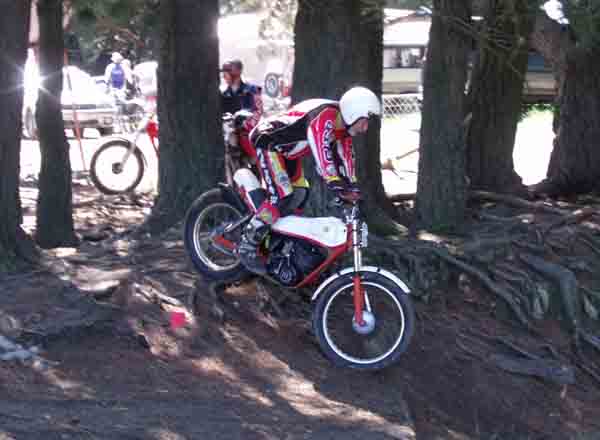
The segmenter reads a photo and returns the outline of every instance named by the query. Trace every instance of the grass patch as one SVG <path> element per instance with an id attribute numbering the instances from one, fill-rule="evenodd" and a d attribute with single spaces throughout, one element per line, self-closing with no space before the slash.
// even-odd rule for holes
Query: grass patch
<path id="1" fill-rule="evenodd" d="M 519 122 L 520 122 L 527 118 L 549 113 L 553 115 L 557 114 L 559 109 L 558 105 L 551 103 L 536 103 L 532 104 L 523 104 L 521 107 L 521 111 L 519 117 Z"/>

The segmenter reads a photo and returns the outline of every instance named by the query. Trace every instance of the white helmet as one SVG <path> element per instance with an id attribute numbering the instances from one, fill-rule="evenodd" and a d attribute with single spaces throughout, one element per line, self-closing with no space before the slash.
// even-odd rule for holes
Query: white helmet
<path id="1" fill-rule="evenodd" d="M 341 114 L 344 121 L 348 126 L 353 125 L 359 118 L 367 118 L 373 115 L 381 116 L 381 105 L 379 100 L 375 94 L 370 90 L 364 87 L 354 87 L 343 94 L 339 102 Z"/>
<path id="2" fill-rule="evenodd" d="M 111 57 L 111 61 L 115 63 L 119 63 L 123 60 L 123 56 L 118 52 L 114 52 Z"/>

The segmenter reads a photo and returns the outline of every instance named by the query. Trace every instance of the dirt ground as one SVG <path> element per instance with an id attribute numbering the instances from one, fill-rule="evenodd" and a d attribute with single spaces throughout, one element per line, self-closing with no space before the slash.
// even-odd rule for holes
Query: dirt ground
<path id="1" fill-rule="evenodd" d="M 494 297 L 481 289 L 461 290 L 452 285 L 425 304 L 417 301 L 417 330 L 410 348 L 398 364 L 382 372 L 367 374 L 335 368 L 322 356 L 302 316 L 274 317 L 262 311 L 256 287 L 252 282 L 230 289 L 213 302 L 209 289 L 187 260 L 178 227 L 160 237 L 136 236 L 132 233 L 152 207 L 150 197 L 106 197 L 81 181 L 74 186 L 76 229 L 83 242 L 77 249 L 60 249 L 42 252 L 43 267 L 0 276 L 0 333 L 26 348 L 39 347 L 41 353 L 26 361 L 0 361 L 0 439 L 360 439 L 600 439 L 600 384 L 582 370 L 575 369 L 575 385 L 559 385 L 499 370 L 488 358 L 478 358 L 464 348 L 478 342 L 480 351 L 491 355 L 500 351 L 498 339 L 512 341 L 544 357 L 544 341 L 551 340 L 555 348 L 567 349 L 571 341 L 555 320 L 539 323 L 540 335 L 534 336 L 497 317 L 500 309 Z M 31 225 L 36 189 L 32 185 L 22 187 L 26 224 Z M 186 322 L 181 328 L 171 325 L 183 312 Z M 190 298 L 196 298 L 197 316 L 190 314 Z M 304 297 L 287 301 L 305 306 Z"/>

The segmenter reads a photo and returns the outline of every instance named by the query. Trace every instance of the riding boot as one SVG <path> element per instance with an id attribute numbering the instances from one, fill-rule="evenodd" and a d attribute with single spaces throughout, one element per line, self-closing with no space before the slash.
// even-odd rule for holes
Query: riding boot
<path id="1" fill-rule="evenodd" d="M 239 246 L 238 247 L 238 255 L 241 262 L 247 270 L 258 275 L 266 275 L 266 262 L 264 257 L 259 252 L 260 246 L 270 229 L 268 225 L 255 217 L 250 222 L 246 227 Z"/>

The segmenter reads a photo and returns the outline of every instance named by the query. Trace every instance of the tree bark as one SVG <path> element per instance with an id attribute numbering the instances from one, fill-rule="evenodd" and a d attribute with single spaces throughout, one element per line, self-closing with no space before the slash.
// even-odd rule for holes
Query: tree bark
<path id="1" fill-rule="evenodd" d="M 20 139 L 22 127 L 23 83 L 23 69 L 27 54 L 28 33 L 30 16 L 30 1 L 24 1 L 0 0 L 0 8 L 4 11 L 0 15 L 0 83 L 2 87 L 0 94 L 0 106 L 2 110 L 0 114 L 0 272 L 12 265 L 14 259 L 20 255 L 19 249 L 22 232 L 20 226 L 21 222 L 19 188 L 20 156 Z"/>
<path id="2" fill-rule="evenodd" d="M 182 218 L 191 202 L 201 193 L 214 186 L 223 175 L 223 165 L 224 149 L 221 134 L 221 115 L 219 95 L 217 23 L 219 15 L 218 0 L 193 1 L 189 0 L 160 0 L 161 28 L 161 43 L 158 73 L 158 115 L 160 123 L 159 193 L 151 215 L 145 225 L 151 232 L 158 233 L 170 227 Z"/>
<path id="3" fill-rule="evenodd" d="M 37 225 L 35 237 L 39 246 L 46 248 L 77 245 L 78 240 L 74 231 L 72 200 L 71 169 L 69 152 L 70 146 L 65 135 L 61 109 L 61 95 L 63 88 L 63 66 L 64 50 L 62 21 L 63 17 L 63 0 L 37 0 L 40 34 L 39 58 L 40 74 L 43 79 L 43 93 L 39 93 L 36 109 L 36 117 L 41 155 L 41 167 L 39 175 L 37 207 L 36 214 Z"/>
<path id="4" fill-rule="evenodd" d="M 308 98 L 322 98 L 338 100 L 344 92 L 353 86 L 362 85 L 372 90 L 376 95 L 381 96 L 382 84 L 383 1 L 335 0 L 328 3 L 327 8 L 316 7 L 313 0 L 299 0 L 295 26 L 295 63 L 293 77 L 292 101 L 296 103 Z M 391 206 L 387 200 L 382 185 L 380 155 L 380 123 L 374 123 L 370 126 L 368 136 L 355 137 L 354 141 L 359 182 L 368 208 L 363 211 L 370 213 L 369 223 L 381 218 L 381 207 Z M 305 170 L 311 185 L 311 199 L 307 209 L 308 215 L 323 215 L 328 212 L 327 204 L 329 195 L 322 180 L 316 171 L 313 158 L 309 157 L 305 161 Z"/>
<path id="5" fill-rule="evenodd" d="M 557 82 L 558 91 L 556 102 L 560 110 L 555 118 L 554 128 L 556 135 L 545 181 L 533 187 L 535 191 L 553 196 L 585 192 L 600 188 L 600 152 L 597 147 L 598 137 L 600 133 L 600 83 L 594 61 L 600 53 L 600 47 L 585 47 L 578 45 L 572 32 L 567 28 L 550 19 L 542 12 L 536 18 L 535 29 L 531 38 L 531 44 L 537 50 L 552 64 Z"/>
<path id="6" fill-rule="evenodd" d="M 560 112 L 558 118 L 558 128 L 547 172 L 547 192 L 556 195 L 560 194 L 579 193 L 600 189 L 600 150 L 597 143 L 600 138 L 600 79 L 598 73 L 597 60 L 600 55 L 600 48 L 590 50 L 580 49 L 571 49 L 565 59 L 564 79 L 561 84 L 559 99 Z"/>
<path id="7" fill-rule="evenodd" d="M 435 0 L 424 78 L 422 121 L 420 137 L 420 152 L 416 203 L 417 225 L 431 230 L 451 230 L 456 228 L 463 222 L 467 197 L 465 126 L 464 120 L 465 100 L 465 86 L 467 75 L 467 56 L 471 43 L 466 33 L 461 29 L 462 25 L 471 22 L 470 0 Z"/>
<path id="8" fill-rule="evenodd" d="M 471 78 L 468 113 L 472 116 L 467 135 L 467 168 L 471 188 L 507 193 L 523 190 L 522 180 L 515 171 L 513 159 L 514 144 L 523 95 L 523 83 L 527 67 L 528 53 L 528 41 L 533 25 L 527 0 L 491 0 L 486 14 L 478 49 L 478 55 Z"/>

